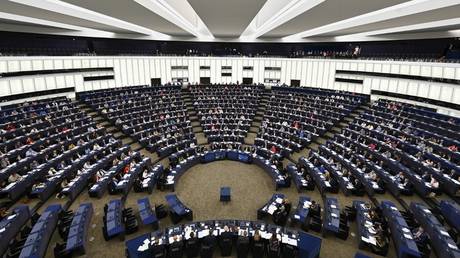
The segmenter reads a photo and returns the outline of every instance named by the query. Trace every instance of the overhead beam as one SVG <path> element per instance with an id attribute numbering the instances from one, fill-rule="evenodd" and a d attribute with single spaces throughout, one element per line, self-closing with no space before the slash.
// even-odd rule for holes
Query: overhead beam
<path id="1" fill-rule="evenodd" d="M 159 39 L 168 39 L 170 36 L 135 24 L 124 21 L 110 16 L 87 9 L 58 0 L 9 0 L 9 1 L 37 8 L 78 18 L 90 21 L 96 23 L 102 24 L 145 35 L 149 35 L 157 37 Z"/>
<path id="2" fill-rule="evenodd" d="M 243 32 L 240 36 L 241 39 L 255 39 L 276 28 L 303 13 L 324 2 L 326 0 L 268 0 L 264 5 L 259 11 L 248 26 Z"/>
<path id="3" fill-rule="evenodd" d="M 213 39 L 214 37 L 206 25 L 192 7 L 187 0 L 177 0 L 173 1 L 157 0 L 133 0 L 152 12 L 155 13 L 198 38 L 203 39 Z"/>
<path id="4" fill-rule="evenodd" d="M 406 2 L 361 15 L 350 18 L 322 26 L 281 38 L 285 41 L 293 41 L 308 37 L 310 37 L 332 32 L 351 28 L 363 25 L 384 21 L 406 16 L 425 12 L 448 7 L 460 4 L 460 0 L 411 0 L 413 1 Z"/>
<path id="5" fill-rule="evenodd" d="M 3 12 L 0 12 L 0 19 L 2 19 L 20 22 L 51 27 L 56 28 L 66 29 L 66 30 L 82 32 L 92 33 L 103 34 L 107 36 L 114 36 L 115 34 L 114 33 L 105 31 L 88 28 L 74 25 L 46 20 L 35 18 L 20 15 Z"/>
<path id="6" fill-rule="evenodd" d="M 415 31 L 425 29 L 432 29 L 446 27 L 451 26 L 460 25 L 460 18 L 451 18 L 453 19 L 448 19 L 437 21 L 421 23 L 403 26 L 377 30 L 351 34 L 340 36 L 334 37 L 338 41 L 343 41 L 352 40 L 357 37 L 361 38 L 366 37 L 389 34 L 402 33 L 411 31 Z"/>

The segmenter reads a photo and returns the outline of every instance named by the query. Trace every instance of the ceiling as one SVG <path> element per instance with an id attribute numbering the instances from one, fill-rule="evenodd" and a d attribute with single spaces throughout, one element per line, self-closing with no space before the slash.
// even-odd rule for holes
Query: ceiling
<path id="1" fill-rule="evenodd" d="M 161 40 L 209 41 L 262 42 L 276 42 L 363 41 L 445 37 L 460 37 L 460 0 L 334 0 L 110 0 L 0 0 L 0 30 L 32 33 L 113 38 L 127 38 Z"/>

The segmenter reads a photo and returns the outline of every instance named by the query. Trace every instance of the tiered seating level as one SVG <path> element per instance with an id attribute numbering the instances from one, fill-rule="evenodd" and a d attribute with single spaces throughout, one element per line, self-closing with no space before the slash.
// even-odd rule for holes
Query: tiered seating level
<path id="1" fill-rule="evenodd" d="M 260 130 L 255 141 L 256 145 L 265 147 L 269 149 L 274 146 L 278 152 L 285 156 L 298 151 L 304 148 L 316 137 L 321 136 L 327 131 L 340 122 L 341 120 L 365 101 L 364 97 L 341 92 L 331 92 L 323 90 L 306 88 L 304 89 L 297 89 L 278 87 L 272 88 L 272 94 L 267 105 L 268 109 L 265 113 Z"/>
<path id="2" fill-rule="evenodd" d="M 1 136 L 4 140 L 1 144 L 2 160 L 7 166 L 0 171 L 0 180 L 2 184 L 0 194 L 4 197 L 15 200 L 25 193 L 35 195 L 46 200 L 63 178 L 60 173 L 52 173 L 53 177 L 47 180 L 46 176 L 50 175 L 49 170 L 64 161 L 70 162 L 71 158 L 76 159 L 77 152 L 84 152 L 84 147 L 103 134 L 105 130 L 96 128 L 95 123 L 87 116 L 82 113 L 67 99 L 52 99 L 47 102 L 43 100 L 39 104 L 31 103 L 14 110 L 10 109 L 2 113 L 3 123 L 1 127 L 4 131 Z M 14 181 L 14 176 L 10 178 L 15 173 L 21 176 Z"/>
<path id="3" fill-rule="evenodd" d="M 253 119 L 256 113 L 258 107 L 260 95 L 263 89 L 261 86 L 233 85 L 213 85 L 211 86 L 191 86 L 190 91 L 194 102 L 193 104 L 200 120 L 205 134 L 209 142 L 243 142 L 251 125 Z"/>
<path id="4" fill-rule="evenodd" d="M 186 108 L 184 103 L 181 99 L 180 86 L 160 87 L 143 87 L 134 87 L 86 92 L 80 95 L 80 98 L 94 109 L 98 111 L 106 118 L 121 129 L 124 133 L 129 135 L 140 143 L 144 147 L 150 151 L 157 152 L 160 157 L 163 157 L 178 151 L 191 144 L 196 142 L 190 122 L 186 114 Z"/>
<path id="5" fill-rule="evenodd" d="M 460 144 L 460 120 L 434 113 L 421 107 L 384 100 L 380 100 L 374 104 L 373 108 L 358 119 L 344 131 L 344 135 L 357 139 L 365 145 L 374 144 L 376 156 L 395 173 L 403 172 L 411 181 L 415 189 L 420 194 L 425 195 L 441 190 L 453 196 L 459 196 L 460 184 L 459 180 L 460 172 L 460 154 L 457 149 Z M 440 183 L 440 189 L 436 189 L 430 182 L 432 177 Z"/>
<path id="6" fill-rule="evenodd" d="M 460 165 L 459 153 L 456 148 L 460 145 L 458 129 L 460 125 L 459 119 L 443 116 L 421 107 L 384 100 L 375 101 L 373 108 L 364 113 L 333 139 L 319 149 L 319 154 L 333 162 L 338 162 L 364 185 L 365 189 L 369 195 L 388 189 L 395 195 L 412 193 L 412 188 L 423 196 L 443 191 L 453 196 L 458 196 L 460 187 L 459 177 L 460 173 Z M 441 184 L 438 190 L 432 182 L 433 178 Z"/>

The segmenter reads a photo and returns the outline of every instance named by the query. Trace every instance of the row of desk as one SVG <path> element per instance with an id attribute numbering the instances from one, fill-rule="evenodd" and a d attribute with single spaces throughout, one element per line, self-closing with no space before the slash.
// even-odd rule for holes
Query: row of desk
<path id="1" fill-rule="evenodd" d="M 31 216 L 29 208 L 27 205 L 19 205 L 12 209 L 12 211 L 9 216 L 0 221 L 0 257 L 4 254 L 8 248 L 11 240 L 15 238 L 15 237 L 21 230 L 23 226 L 27 223 Z"/>
<path id="2" fill-rule="evenodd" d="M 139 152 L 135 152 L 129 156 L 126 157 L 122 160 L 115 166 L 114 166 L 109 170 L 105 173 L 103 177 L 99 179 L 99 181 L 94 184 L 89 190 L 89 194 L 92 198 L 93 197 L 101 198 L 108 189 L 109 186 L 112 182 L 112 180 L 117 174 L 121 173 L 122 169 L 127 165 L 133 160 L 135 159 L 139 159 L 141 156 Z M 120 149 L 122 153 L 123 153 L 127 154 L 129 150 L 129 146 L 125 146 Z"/>
<path id="3" fill-rule="evenodd" d="M 109 135 L 103 137 L 99 137 L 86 143 L 82 146 L 78 146 L 72 150 L 68 150 L 56 157 L 50 160 L 46 163 L 41 164 L 34 169 L 30 171 L 22 177 L 22 179 L 15 182 L 0 190 L 0 196 L 6 196 L 12 200 L 16 200 L 18 198 L 23 194 L 39 179 L 45 176 L 50 168 L 53 166 L 57 166 L 59 162 L 69 159 L 74 155 L 80 151 L 84 150 L 84 148 L 88 148 L 97 142 L 100 143 L 104 140 L 109 138 Z M 42 200 L 47 199 L 48 196 L 53 193 L 56 187 L 60 182 L 61 178 L 57 182 L 51 181 L 46 181 L 44 187 L 38 189 L 36 193 L 32 193 L 32 195 L 43 195 Z M 82 139 L 82 134 L 73 138 L 70 142 L 76 143 L 78 139 Z M 60 147 L 57 144 L 49 147 L 56 148 Z M 75 167 L 73 163 L 70 168 L 74 169 Z M 102 130 L 99 132 L 103 132 Z"/>
<path id="4" fill-rule="evenodd" d="M 409 258 L 422 257 L 422 256 L 413 237 L 413 235 L 407 223 L 399 211 L 393 203 L 389 201 L 381 201 L 381 207 L 382 211 L 388 223 L 391 233 L 392 238 L 395 245 L 397 256 L 399 258 Z"/>
<path id="5" fill-rule="evenodd" d="M 99 170 L 104 168 L 110 163 L 119 155 L 121 155 L 120 149 L 118 149 L 121 145 L 121 141 L 117 141 L 108 144 L 101 149 L 97 150 L 92 150 L 89 154 L 85 156 L 85 159 L 89 160 L 89 159 L 97 156 L 108 150 L 115 151 L 108 155 L 103 158 L 99 160 L 89 168 L 84 170 L 80 175 L 78 175 L 69 182 L 68 186 L 62 189 L 61 193 L 65 194 L 70 200 L 74 200 L 88 184 L 88 182 L 94 178 L 94 176 Z M 80 164 L 84 164 L 81 161 Z"/>
<path id="6" fill-rule="evenodd" d="M 261 220 L 262 219 L 269 215 L 269 216 L 273 216 L 274 213 L 279 209 L 282 204 L 283 200 L 285 199 L 285 195 L 280 193 L 275 193 L 265 205 L 257 210 L 257 219 Z"/>
<path id="7" fill-rule="evenodd" d="M 355 200 L 353 203 L 353 207 L 356 211 L 356 220 L 358 228 L 357 234 L 359 238 L 359 248 L 364 249 L 365 247 L 369 247 L 376 246 L 377 239 L 376 239 L 375 235 L 377 232 L 375 231 L 374 224 L 369 216 L 370 207 L 367 203 L 363 201 Z"/>
<path id="8" fill-rule="evenodd" d="M 140 162 L 134 165 L 134 167 L 131 167 L 129 172 L 125 174 L 122 178 L 117 184 L 115 188 L 116 191 L 125 195 L 129 192 L 134 182 L 139 176 L 139 174 L 141 174 L 145 168 L 150 168 L 151 163 L 151 159 L 148 157 L 144 157 Z"/>
<path id="9" fill-rule="evenodd" d="M 339 233 L 340 229 L 340 207 L 337 199 L 332 197 L 327 197 L 325 198 L 324 199 L 324 204 L 323 225 L 323 236 L 325 236 L 330 233 L 335 235 Z"/>
<path id="10" fill-rule="evenodd" d="M 57 225 L 59 218 L 59 214 L 62 210 L 61 205 L 55 204 L 47 207 L 33 227 L 26 240 L 20 253 L 19 258 L 35 258 L 44 257 L 50 240 Z"/>
<path id="11" fill-rule="evenodd" d="M 73 217 L 69 228 L 68 233 L 65 251 L 70 254 L 71 253 L 76 253 L 82 255 L 86 253 L 86 246 L 88 231 L 91 223 L 91 219 L 93 214 L 93 207 L 91 203 L 84 203 L 79 206 Z"/>
<path id="12" fill-rule="evenodd" d="M 443 216 L 451 226 L 457 230 L 457 232 L 460 232 L 460 207 L 457 203 L 451 202 L 453 201 L 442 200 L 439 205 L 440 210 Z"/>
<path id="13" fill-rule="evenodd" d="M 447 258 L 460 258 L 460 251 L 458 248 L 456 243 L 435 216 L 424 204 L 412 202 L 410 205 L 410 210 L 414 216 L 415 220 L 419 223 L 428 235 L 430 239 L 431 246 L 435 251 L 438 257 Z"/>
<path id="14" fill-rule="evenodd" d="M 245 234 L 251 239 L 257 229 L 265 243 L 274 233 L 283 245 L 290 245 L 297 249 L 299 258 L 311 258 L 318 257 L 321 249 L 321 239 L 307 233 L 258 221 L 224 220 L 209 220 L 211 221 L 194 222 L 182 225 L 173 226 L 161 231 L 157 231 L 143 235 L 133 239 L 126 241 L 126 255 L 130 258 L 142 258 L 153 257 L 153 250 L 156 245 L 168 246 L 177 242 L 182 243 L 190 239 L 190 233 L 193 232 L 197 239 L 201 240 L 209 236 L 219 238 L 222 233 L 225 226 L 238 229 L 231 232 L 233 238 L 241 237 Z"/>
<path id="15" fill-rule="evenodd" d="M 316 152 L 310 152 L 313 157 L 317 158 L 320 163 L 324 166 L 326 170 L 328 170 L 335 179 L 337 179 L 340 188 L 345 195 L 348 196 L 354 191 L 356 190 L 355 186 L 354 186 L 353 182 L 350 182 L 349 178 L 343 175 L 342 171 L 338 169 L 334 163 L 330 163 L 325 157 Z M 325 148 L 325 146 L 320 146 L 319 149 L 320 152 L 325 152 L 323 148 Z"/>
<path id="16" fill-rule="evenodd" d="M 264 169 L 272 178 L 275 183 L 275 188 L 277 189 L 280 187 L 286 187 L 287 181 L 281 173 L 270 161 L 259 155 L 248 152 L 238 150 L 230 149 L 221 149 L 215 150 L 207 151 L 203 153 L 193 153 L 193 155 L 179 162 L 176 167 L 172 169 L 170 173 L 166 179 L 166 186 L 170 188 L 174 191 L 176 183 L 182 174 L 195 165 L 201 163 L 206 163 L 225 159 L 247 163 L 252 163 L 257 165 Z"/>
<path id="17" fill-rule="evenodd" d="M 300 171 L 299 172 L 297 168 L 294 164 L 290 163 L 286 168 L 287 168 L 287 171 L 293 180 L 294 184 L 295 185 L 298 192 L 300 192 L 306 190 L 313 190 L 312 186 L 311 188 L 310 186 L 310 182 L 309 182 L 305 179 Z"/>
<path id="18" fill-rule="evenodd" d="M 125 227 L 123 220 L 123 213 L 124 205 L 121 199 L 113 199 L 115 200 L 110 200 L 106 207 L 105 212 L 105 217 L 103 229 L 104 234 L 107 240 L 114 237 L 119 236 L 124 239 Z"/>
<path id="19" fill-rule="evenodd" d="M 150 225 L 155 229 L 157 230 L 159 226 L 159 221 L 154 212 L 150 204 L 148 197 L 143 197 L 145 198 L 138 199 L 137 204 L 138 204 L 139 212 L 140 219 L 143 225 Z"/>
<path id="20" fill-rule="evenodd" d="M 329 181 L 326 180 L 322 172 L 316 167 L 306 158 L 302 156 L 302 157 L 299 158 L 299 164 L 301 164 L 307 171 L 315 182 L 316 185 L 321 194 L 321 195 L 325 195 L 325 193 L 332 190 L 332 187 Z"/>
<path id="21" fill-rule="evenodd" d="M 176 194 L 170 194 L 165 196 L 166 201 L 169 207 L 170 213 L 173 223 L 177 223 L 181 221 L 182 219 L 183 218 L 187 218 L 189 220 L 193 220 L 193 211 L 183 204 L 177 196 Z"/>
<path id="22" fill-rule="evenodd" d="M 403 192 L 408 193 L 410 192 L 410 189 L 406 189 L 394 179 L 394 176 L 377 164 L 370 160 L 366 159 L 362 154 L 357 154 L 359 155 L 355 156 L 362 160 L 366 160 L 366 164 L 373 169 L 376 173 L 378 175 L 383 179 L 386 184 L 386 187 L 393 195 L 398 196 Z M 337 139 L 344 141 L 348 141 L 358 148 L 359 151 L 365 153 L 369 151 L 369 147 L 362 143 L 353 140 L 353 142 L 342 134 L 336 134 Z M 378 157 L 380 155 L 381 158 L 386 158 L 379 153 L 374 154 Z M 393 172 L 398 174 L 398 171 Z"/>

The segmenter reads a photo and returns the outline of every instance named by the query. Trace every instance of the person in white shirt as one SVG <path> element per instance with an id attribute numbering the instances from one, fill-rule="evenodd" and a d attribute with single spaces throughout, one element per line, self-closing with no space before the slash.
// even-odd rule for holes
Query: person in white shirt
<path id="1" fill-rule="evenodd" d="M 13 172 L 8 178 L 8 183 L 13 183 L 18 181 L 23 178 L 22 177 L 21 175 L 20 175 L 15 172 Z"/>
<path id="2" fill-rule="evenodd" d="M 37 155 L 37 153 L 34 149 L 33 151 L 33 148 L 29 148 L 26 152 L 26 156 L 28 157 Z"/>
<path id="3" fill-rule="evenodd" d="M 439 183 L 431 174 L 431 179 L 429 185 L 430 183 L 430 186 L 434 189 L 438 189 L 439 187 Z"/>
<path id="4" fill-rule="evenodd" d="M 91 166 L 92 165 L 88 162 L 87 161 L 84 165 L 84 169 L 89 169 Z"/>

